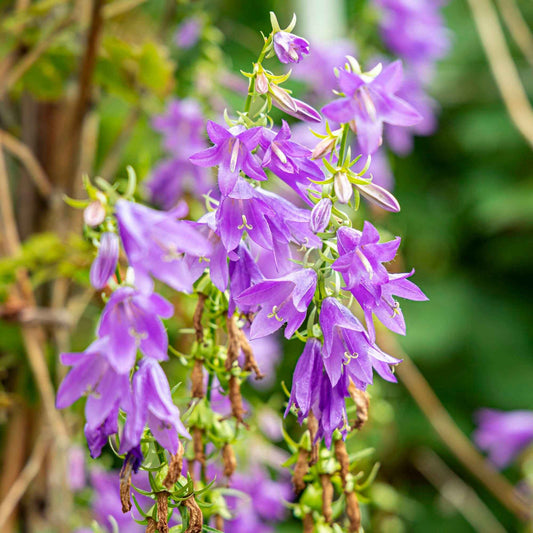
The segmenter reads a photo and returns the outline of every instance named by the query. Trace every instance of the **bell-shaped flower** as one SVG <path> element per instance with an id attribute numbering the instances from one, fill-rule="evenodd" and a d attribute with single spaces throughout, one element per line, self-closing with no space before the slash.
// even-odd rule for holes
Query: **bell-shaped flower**
<path id="1" fill-rule="evenodd" d="M 270 170 L 298 193 L 306 202 L 310 203 L 307 189 L 313 185 L 310 179 L 317 181 L 323 180 L 323 173 L 318 164 L 311 160 L 311 150 L 291 140 L 291 132 L 288 123 L 284 120 L 282 127 L 277 133 L 265 129 L 261 143 L 265 150 L 262 165 Z"/>
<path id="2" fill-rule="evenodd" d="M 115 271 L 118 262 L 119 252 L 119 238 L 115 233 L 109 232 L 104 232 L 101 237 L 100 244 L 97 255 L 91 266 L 90 273 L 90 280 L 93 287 L 98 290 L 103 289 Z"/>
<path id="3" fill-rule="evenodd" d="M 324 375 L 321 380 L 318 406 L 318 410 L 312 409 L 318 420 L 318 426 L 317 439 L 324 438 L 326 446 L 330 449 L 332 441 L 332 436 L 335 430 L 340 430 L 345 438 L 347 433 L 347 418 L 345 398 L 349 396 L 347 384 L 348 382 L 346 374 L 333 386 L 330 381 L 327 375 Z"/>
<path id="4" fill-rule="evenodd" d="M 260 305 L 261 309 L 252 322 L 250 337 L 252 339 L 268 335 L 279 329 L 286 322 L 285 337 L 289 340 L 294 333 L 302 324 L 306 316 L 308 307 L 313 297 L 317 281 L 317 273 L 311 269 L 300 269 L 276 279 L 267 279 L 249 288 L 239 295 L 236 299 L 238 305 Z"/>
<path id="5" fill-rule="evenodd" d="M 358 389 L 365 390 L 367 386 L 373 382 L 373 368 L 377 365 L 379 369 L 379 373 L 387 379 L 387 375 L 379 362 L 389 365 L 399 364 L 399 360 L 383 352 L 372 342 L 363 326 L 350 310 L 341 304 L 334 297 L 328 297 L 323 301 L 319 319 L 320 325 L 324 336 L 323 359 L 325 368 L 333 387 L 338 383 L 345 370 Z"/>
<path id="6" fill-rule="evenodd" d="M 315 338 L 309 338 L 306 343 L 303 351 L 299 358 L 294 371 L 290 398 L 285 413 L 286 417 L 293 405 L 298 409 L 298 418 L 300 425 L 309 414 L 313 406 L 317 408 L 323 372 L 323 367 L 321 351 L 322 347 L 320 341 Z"/>
<path id="7" fill-rule="evenodd" d="M 211 121 L 207 121 L 207 130 L 209 137 L 215 146 L 194 154 L 189 158 L 192 163 L 204 167 L 212 167 L 218 165 L 218 180 L 219 188 L 223 196 L 230 194 L 235 186 L 241 170 L 250 178 L 258 180 L 266 180 L 267 178 L 262 168 L 259 159 L 251 152 L 258 146 L 262 133 L 262 127 L 247 129 L 240 125 L 227 129 Z"/>
<path id="8" fill-rule="evenodd" d="M 274 33 L 273 42 L 274 50 L 280 62 L 285 64 L 292 63 L 297 63 L 301 61 L 305 55 L 309 55 L 309 43 L 306 39 L 285 31 L 278 31 Z"/>
<path id="9" fill-rule="evenodd" d="M 395 94 L 401 86 L 403 78 L 402 65 L 400 61 L 395 61 L 376 75 L 366 74 L 339 69 L 339 87 L 344 96 L 326 105 L 322 111 L 329 120 L 340 123 L 349 123 L 356 132 L 360 148 L 364 154 L 370 154 L 376 151 L 382 142 L 383 123 L 399 126 L 411 126 L 419 122 L 422 118 L 414 108 Z"/>
<path id="10" fill-rule="evenodd" d="M 146 423 L 158 443 L 172 454 L 177 453 L 179 442 L 179 435 L 187 438 L 191 438 L 189 433 L 181 421 L 179 409 L 173 403 L 168 381 L 164 372 L 156 361 L 145 357 L 140 363 L 139 367 L 133 378 L 133 391 L 131 408 L 127 412 L 127 417 L 120 445 L 120 454 L 136 448 L 139 445 Z"/>
<path id="11" fill-rule="evenodd" d="M 183 258 L 185 253 L 198 257 L 209 256 L 213 247 L 191 222 L 178 219 L 186 215 L 187 208 L 184 202 L 171 211 L 159 211 L 125 200 L 119 200 L 116 204 L 116 216 L 123 245 L 131 265 L 135 273 L 135 284 L 138 289 L 149 294 L 153 289 L 153 281 L 150 275 L 178 291 L 191 292 L 192 286 L 203 270 L 205 265 L 194 266 Z"/>
<path id="12" fill-rule="evenodd" d="M 84 395 L 88 395 L 85 408 L 86 426 L 85 431 L 92 457 L 97 457 L 100 453 L 101 449 L 107 441 L 107 437 L 117 431 L 117 419 L 119 407 L 126 407 L 130 394 L 129 378 L 128 374 L 119 373 L 112 367 L 107 358 L 110 348 L 110 338 L 104 337 L 93 342 L 83 353 L 61 353 L 61 362 L 72 367 L 59 387 L 56 400 L 56 407 L 60 409 L 68 407 Z"/>
<path id="13" fill-rule="evenodd" d="M 352 293 L 364 311 L 366 324 L 372 340 L 376 338 L 372 316 L 373 312 L 382 323 L 392 331 L 401 334 L 405 334 L 405 323 L 403 315 L 398 303 L 393 297 L 397 296 L 412 300 L 422 301 L 427 299 L 423 292 L 413 283 L 406 279 L 415 272 L 396 274 L 390 274 L 382 263 L 391 261 L 395 258 L 400 242 L 400 237 L 391 241 L 380 243 L 380 235 L 374 226 L 366 220 L 362 232 L 351 228 L 339 228 L 337 234 L 339 257 L 331 267 L 335 270 L 341 272 L 346 285 L 345 289 Z"/>
<path id="14" fill-rule="evenodd" d="M 503 468 L 510 464 L 517 455 L 527 447 L 533 443 L 533 411 L 519 410 L 506 412 L 492 409 L 480 409 L 476 414 L 478 427 L 473 436 L 474 441 L 479 448 L 488 452 L 490 461 L 499 468 Z"/>
<path id="15" fill-rule="evenodd" d="M 106 357 L 113 368 L 121 374 L 128 373 L 134 365 L 138 348 L 147 357 L 161 361 L 168 359 L 168 337 L 164 326 L 160 318 L 170 318 L 173 314 L 173 306 L 161 296 L 155 293 L 148 295 L 141 293 L 130 287 L 121 287 L 112 294 L 103 311 L 98 328 L 99 337 L 108 337 L 108 346 L 106 352 Z"/>

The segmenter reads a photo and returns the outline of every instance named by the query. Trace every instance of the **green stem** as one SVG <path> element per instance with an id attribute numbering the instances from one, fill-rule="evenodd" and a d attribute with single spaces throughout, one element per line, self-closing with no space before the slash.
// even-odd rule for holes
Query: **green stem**
<path id="1" fill-rule="evenodd" d="M 253 100 L 255 96 L 255 77 L 251 77 L 249 83 L 248 92 L 244 108 L 244 113 L 248 114 L 250 110 Z M 261 51 L 257 61 L 255 65 L 261 65 L 272 42 L 272 34 L 270 34 L 265 43 Z"/>
<path id="2" fill-rule="evenodd" d="M 347 150 L 347 140 L 348 136 L 349 126 L 348 124 L 344 124 L 343 127 L 342 138 L 341 136 L 340 155 L 339 162 L 338 166 L 342 167 L 345 161 Z"/>

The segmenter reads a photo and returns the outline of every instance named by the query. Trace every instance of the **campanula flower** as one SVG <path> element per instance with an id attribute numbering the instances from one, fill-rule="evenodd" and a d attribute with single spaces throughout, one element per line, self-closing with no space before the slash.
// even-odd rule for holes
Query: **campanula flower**
<path id="1" fill-rule="evenodd" d="M 258 267 L 245 244 L 241 243 L 236 250 L 236 254 L 237 258 L 229 263 L 229 291 L 228 314 L 232 315 L 235 310 L 236 306 L 235 298 L 239 296 L 242 292 L 257 283 L 264 279 Z M 247 305 L 241 302 L 240 309 L 243 313 L 255 311 L 258 307 L 257 304 Z"/>
<path id="2" fill-rule="evenodd" d="M 319 318 L 319 322 L 324 336 L 323 359 L 325 368 L 332 386 L 335 387 L 343 375 L 344 369 L 359 390 L 366 390 L 367 386 L 373 382 L 373 369 L 379 361 L 389 365 L 399 364 L 399 360 L 381 351 L 371 340 L 363 326 L 350 310 L 341 304 L 334 297 L 328 297 L 323 301 Z M 382 375 L 381 364 L 380 369 Z"/>
<path id="3" fill-rule="evenodd" d="M 366 324 L 372 340 L 376 338 L 372 316 L 373 312 L 383 324 L 392 331 L 401 334 L 405 334 L 405 323 L 403 314 L 398 303 L 393 297 L 397 296 L 412 300 L 422 301 L 427 299 L 423 292 L 413 283 L 406 279 L 415 272 L 396 274 L 390 274 L 383 264 L 391 261 L 395 258 L 401 239 L 397 238 L 391 241 L 380 243 L 380 235 L 374 226 L 366 220 L 362 232 L 351 228 L 339 228 L 337 233 L 338 247 L 340 257 L 332 264 L 332 269 L 341 272 L 346 285 L 345 289 L 352 293 L 364 311 Z"/>
<path id="4" fill-rule="evenodd" d="M 184 260 L 184 253 L 197 257 L 208 256 L 212 248 L 208 240 L 189 221 L 177 220 L 186 214 L 186 204 L 181 204 L 171 211 L 160 211 L 124 200 L 119 200 L 116 204 L 116 214 L 120 234 L 127 257 L 135 273 L 135 286 L 143 292 L 150 292 L 154 289 L 151 275 L 178 291 L 191 292 L 192 286 L 203 270 L 203 265 L 192 268 L 190 262 Z"/>
<path id="5" fill-rule="evenodd" d="M 151 432 L 160 445 L 173 454 L 177 453 L 180 435 L 187 438 L 192 438 L 181 421 L 179 410 L 173 403 L 167 378 L 160 366 L 154 359 L 145 358 L 139 363 L 139 367 L 133 378 L 133 391 L 131 408 L 127 412 L 127 418 L 120 446 L 120 452 L 124 453 L 138 446 L 146 424 L 148 424 Z"/>
<path id="6" fill-rule="evenodd" d="M 293 405 L 298 409 L 298 418 L 300 425 L 309 414 L 314 405 L 317 412 L 320 389 L 323 372 L 322 356 L 321 352 L 322 346 L 319 340 L 314 338 L 309 338 L 306 343 L 303 351 L 299 358 L 294 371 L 290 398 L 285 413 L 286 417 Z"/>
<path id="7" fill-rule="evenodd" d="M 112 367 L 118 372 L 122 374 L 129 372 L 135 363 L 138 348 L 147 357 L 160 361 L 168 359 L 168 337 L 164 326 L 160 318 L 170 318 L 174 311 L 173 306 L 161 296 L 155 293 L 146 295 L 130 287 L 121 287 L 112 294 L 103 311 L 98 328 L 99 337 L 108 337 L 106 357 Z"/>
<path id="8" fill-rule="evenodd" d="M 107 441 L 107 437 L 117 431 L 117 419 L 119 407 L 125 407 L 129 401 L 130 389 L 128 374 L 117 372 L 110 363 L 107 357 L 110 351 L 110 338 L 104 337 L 93 342 L 83 353 L 61 353 L 61 362 L 72 367 L 61 384 L 57 393 L 56 404 L 57 408 L 61 409 L 69 406 L 84 395 L 88 396 L 85 408 L 86 424 L 85 431 L 92 457 L 97 457 L 100 453 L 101 449 Z"/>
<path id="9" fill-rule="evenodd" d="M 274 32 L 273 41 L 274 50 L 280 62 L 285 64 L 290 63 L 298 63 L 302 60 L 304 56 L 309 54 L 309 42 L 305 39 L 294 34 L 283 31 Z"/>
<path id="10" fill-rule="evenodd" d="M 326 105 L 322 110 L 327 119 L 340 123 L 349 123 L 357 134 L 359 144 L 363 154 L 370 154 L 376 151 L 382 142 L 383 122 L 399 126 L 412 126 L 421 120 L 419 113 L 411 106 L 396 95 L 402 83 L 403 77 L 401 61 L 395 61 L 374 77 L 367 74 L 360 74 L 343 69 L 339 69 L 339 87 L 344 96 Z"/>
<path id="11" fill-rule="evenodd" d="M 332 201 L 328 198 L 322 198 L 313 208 L 311 213 L 310 224 L 311 231 L 315 233 L 321 233 L 326 229 L 329 224 L 332 208 Z"/>
<path id="12" fill-rule="evenodd" d="M 311 150 L 291 140 L 291 132 L 289 126 L 285 120 L 281 129 L 276 133 L 265 129 L 261 143 L 265 149 L 262 165 L 270 170 L 297 192 L 309 204 L 308 193 L 307 189 L 313 185 L 309 180 L 312 179 L 318 181 L 323 180 L 323 173 L 321 169 L 315 162 L 310 159 L 311 155 Z"/>
<path id="13" fill-rule="evenodd" d="M 307 313 L 307 309 L 313 297 L 317 281 L 317 273 L 311 269 L 300 269 L 280 278 L 264 280 L 247 289 L 236 298 L 238 305 L 260 305 L 261 309 L 252 322 L 250 335 L 252 339 L 268 335 L 277 330 L 286 322 L 285 337 L 289 340 L 303 322 Z"/>
<path id="14" fill-rule="evenodd" d="M 98 290 L 102 289 L 107 283 L 114 273 L 118 262 L 119 252 L 119 238 L 115 233 L 109 232 L 102 233 L 97 255 L 91 266 L 90 273 L 90 280 L 93 287 Z"/>
<path id="15" fill-rule="evenodd" d="M 321 378 L 318 408 L 312 410 L 318 420 L 318 426 L 317 439 L 324 438 L 326 446 L 329 448 L 332 442 L 332 435 L 336 429 L 340 430 L 345 438 L 347 433 L 347 419 L 345 398 L 349 396 L 347 385 L 347 376 L 345 375 L 333 386 L 327 375 L 325 375 Z"/>
<path id="16" fill-rule="evenodd" d="M 207 130 L 209 137 L 215 146 L 195 154 L 189 158 L 192 163 L 202 167 L 209 167 L 218 166 L 218 185 L 223 196 L 229 195 L 235 186 L 241 170 L 250 178 L 258 180 L 266 180 L 267 178 L 262 168 L 259 159 L 251 152 L 258 146 L 262 133 L 262 127 L 257 127 L 246 130 L 243 126 L 234 126 L 228 130 L 212 121 L 207 121 Z"/>
<path id="17" fill-rule="evenodd" d="M 492 409 L 481 409 L 476 414 L 478 427 L 473 436 L 474 441 L 479 448 L 488 452 L 490 461 L 499 468 L 503 468 L 510 464 L 517 455 L 528 446 L 533 443 L 533 411 L 519 410 L 506 412 Z"/>

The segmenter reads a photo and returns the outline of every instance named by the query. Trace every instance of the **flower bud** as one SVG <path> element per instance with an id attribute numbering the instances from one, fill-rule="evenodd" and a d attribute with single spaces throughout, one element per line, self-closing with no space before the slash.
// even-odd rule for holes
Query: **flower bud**
<path id="1" fill-rule="evenodd" d="M 322 198 L 313 208 L 311 212 L 310 225 L 311 230 L 315 233 L 319 233 L 324 231 L 327 227 L 331 216 L 332 204 L 331 200 L 328 198 Z"/>
<path id="2" fill-rule="evenodd" d="M 107 283 L 109 279 L 113 274 L 117 265 L 119 253 L 119 240 L 116 234 L 110 232 L 106 232 L 102 234 L 97 256 L 93 262 L 90 271 L 90 280 L 93 287 L 98 290 L 102 289 Z"/>
<path id="3" fill-rule="evenodd" d="M 346 173 L 344 172 L 337 172 L 334 177 L 334 190 L 336 195 L 339 202 L 344 204 L 348 204 L 352 196 L 353 192 L 352 184 L 350 182 Z"/>
<path id="4" fill-rule="evenodd" d="M 88 205 L 83 212 L 83 216 L 85 224 L 91 227 L 95 227 L 101 224 L 104 220 L 106 215 L 106 211 L 104 206 L 99 200 L 95 200 Z"/>
<path id="5" fill-rule="evenodd" d="M 269 83 L 267 78 L 264 72 L 260 72 L 256 77 L 255 84 L 255 89 L 257 93 L 258 94 L 263 95 L 267 93 L 269 89 Z"/>
<path id="6" fill-rule="evenodd" d="M 270 85 L 270 91 L 273 98 L 273 101 L 276 106 L 290 114 L 290 112 L 295 113 L 299 110 L 295 101 L 286 90 L 282 88 L 275 84 Z"/>
<path id="7" fill-rule="evenodd" d="M 373 183 L 369 183 L 367 184 L 357 184 L 356 187 L 363 197 L 369 201 L 388 211 L 395 212 L 400 212 L 400 205 L 397 199 L 387 190 Z"/>
<path id="8" fill-rule="evenodd" d="M 329 136 L 320 141 L 313 150 L 311 155 L 311 159 L 319 159 L 324 157 L 330 153 L 333 149 L 338 138 Z"/>

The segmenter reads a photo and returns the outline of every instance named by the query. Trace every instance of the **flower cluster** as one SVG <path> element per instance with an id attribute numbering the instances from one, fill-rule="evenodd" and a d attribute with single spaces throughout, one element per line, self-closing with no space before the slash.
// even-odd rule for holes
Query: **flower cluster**
<path id="1" fill-rule="evenodd" d="M 156 481 L 158 505 L 170 495 L 178 506 L 186 501 L 191 522 L 199 517 L 192 501 L 198 483 L 208 484 L 208 454 L 222 456 L 225 477 L 232 478 L 235 470 L 234 445 L 240 425 L 247 425 L 249 405 L 241 397 L 240 385 L 250 374 L 263 377 L 253 350 L 281 330 L 286 339 L 299 339 L 304 348 L 296 366 L 286 415 L 292 410 L 309 429 L 308 446 L 314 449 L 324 440 L 327 454 L 347 452 L 341 439 L 353 429 L 348 422 L 346 399 L 363 393 L 374 380 L 374 371 L 386 381 L 395 381 L 393 367 L 401 361 L 378 347 L 376 319 L 393 333 L 406 334 L 404 319 L 396 297 L 424 301 L 424 293 L 408 279 L 413 273 L 391 273 L 386 266 L 396 258 L 400 239 L 383 241 L 376 227 L 358 215 L 359 196 L 392 213 L 401 208 L 393 195 L 366 176 L 371 157 L 351 157 L 350 144 L 366 155 L 374 153 L 382 142 L 384 124 L 410 128 L 422 119 L 416 109 L 400 97 L 403 77 L 400 61 L 364 73 L 351 55 L 334 72 L 339 84 L 338 98 L 323 107 L 323 115 L 336 125 L 326 124 L 323 139 L 311 148 L 299 143 L 286 119 L 276 127 L 270 114 L 273 105 L 299 120 L 324 123 L 321 113 L 282 86 L 290 75 L 275 75 L 262 62 L 276 55 L 281 63 L 299 63 L 311 52 L 308 41 L 292 33 L 295 20 L 283 31 L 272 14 L 272 30 L 248 77 L 249 87 L 244 109 L 233 118 L 225 112 L 225 124 L 208 120 L 206 128 L 212 147 L 201 141 L 202 116 L 186 101 L 172 103 L 168 116 L 157 119 L 154 126 L 166 135 L 165 146 L 175 155 L 172 164 L 189 165 L 204 172 L 214 167 L 218 178 L 212 194 L 206 196 L 206 213 L 196 221 L 184 220 L 188 207 L 178 201 L 182 184 L 155 176 L 149 185 L 153 200 L 159 200 L 168 211 L 153 210 L 113 191 L 106 199 L 94 194 L 101 207 L 89 233 L 99 246 L 91 271 L 91 283 L 104 293 L 105 304 L 93 343 L 83 352 L 63 354 L 62 361 L 73 367 L 61 385 L 57 399 L 57 407 L 66 407 L 86 393 L 86 437 L 93 457 L 98 456 L 109 437 L 116 434 L 118 452 L 135 471 L 145 457 L 158 457 L 160 467 L 168 464 L 168 479 Z M 174 314 L 173 306 L 156 291 L 156 280 L 179 292 L 198 295 L 193 320 L 195 339 L 186 355 L 175 351 L 182 363 L 191 367 L 191 405 L 183 424 L 161 364 L 168 356 L 169 342 L 163 321 Z M 243 485 L 254 500 L 246 513 L 246 528 L 265 530 L 265 519 L 279 513 L 271 494 L 280 492 L 265 472 L 257 471 L 252 481 L 233 476 L 233 486 Z M 359 530 L 356 490 L 343 466 L 342 483 L 353 531 Z M 229 510 L 215 501 L 211 513 L 222 519 Z M 184 484 L 178 483 L 184 452 L 188 465 Z M 279 194 L 264 186 L 277 180 L 286 187 Z M 294 190 L 302 208 L 288 198 L 287 188 Z M 306 486 L 304 479 L 292 479 L 298 491 Z M 193 439 L 185 452 L 179 436 Z M 254 503 L 268 504 L 269 517 Z M 230 531 L 240 531 L 237 520 Z M 162 448 L 172 456 L 168 461 Z"/>

